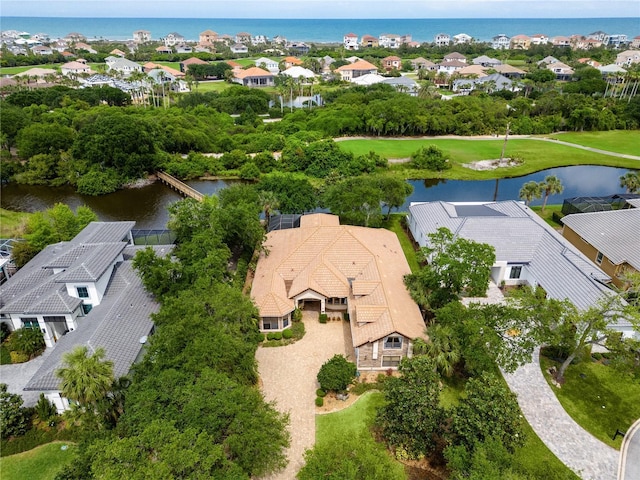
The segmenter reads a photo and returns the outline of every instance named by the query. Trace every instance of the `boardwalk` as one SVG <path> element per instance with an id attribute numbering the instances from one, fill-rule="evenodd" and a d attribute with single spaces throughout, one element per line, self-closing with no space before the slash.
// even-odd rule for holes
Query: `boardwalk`
<path id="1" fill-rule="evenodd" d="M 158 171 L 156 175 L 159 180 L 163 183 L 169 186 L 180 193 L 183 196 L 192 198 L 198 201 L 203 201 L 204 195 L 188 185 L 172 176 L 162 171 Z"/>

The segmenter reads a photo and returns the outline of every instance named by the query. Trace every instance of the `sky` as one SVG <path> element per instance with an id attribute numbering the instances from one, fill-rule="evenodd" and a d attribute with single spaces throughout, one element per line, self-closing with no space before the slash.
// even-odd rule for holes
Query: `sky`
<path id="1" fill-rule="evenodd" d="M 221 1 L 194 0 L 1 0 L 0 16 L 55 17 L 207 18 L 408 18 L 561 18 L 640 17 L 640 0 L 566 0 L 554 1 L 540 0 L 536 1 L 526 0 L 350 0 L 346 1 L 330 0 L 227 0 Z"/>

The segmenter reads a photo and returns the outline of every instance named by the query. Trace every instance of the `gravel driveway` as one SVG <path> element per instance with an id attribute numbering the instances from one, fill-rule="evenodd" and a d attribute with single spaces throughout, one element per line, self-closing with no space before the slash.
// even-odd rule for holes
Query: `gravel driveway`
<path id="1" fill-rule="evenodd" d="M 349 360 L 355 361 L 348 321 L 331 321 L 325 324 L 319 324 L 317 311 L 304 311 L 303 318 L 306 334 L 300 341 L 283 347 L 267 348 L 259 348 L 256 355 L 266 401 L 275 401 L 278 411 L 290 413 L 291 447 L 286 451 L 289 462 L 285 470 L 269 477 L 268 480 L 292 480 L 304 464 L 303 455 L 306 449 L 313 447 L 315 440 L 315 391 L 319 386 L 316 379 L 317 374 L 322 364 L 336 354 L 346 355 Z"/>

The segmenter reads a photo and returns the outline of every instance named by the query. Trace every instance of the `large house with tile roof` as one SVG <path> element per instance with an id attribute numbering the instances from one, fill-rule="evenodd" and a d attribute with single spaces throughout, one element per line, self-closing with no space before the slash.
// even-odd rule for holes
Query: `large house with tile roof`
<path id="1" fill-rule="evenodd" d="M 0 287 L 0 320 L 12 330 L 23 328 L 36 328 L 42 331 L 47 348 L 51 349 L 40 368 L 26 385 L 25 390 L 40 391 L 62 411 L 69 407 L 68 400 L 61 397 L 55 372 L 61 366 L 63 354 L 79 346 L 86 346 L 91 353 L 100 347 L 105 349 L 107 359 L 113 361 L 115 378 L 125 375 L 141 352 L 145 342 L 153 327 L 150 315 L 158 310 L 158 305 L 150 294 L 146 292 L 132 266 L 132 258 L 138 248 L 132 245 L 131 230 L 136 222 L 92 222 L 72 240 L 49 245 Z M 155 247 L 161 253 L 168 253 L 171 246 Z"/>
<path id="2" fill-rule="evenodd" d="M 376 66 L 365 60 L 356 60 L 354 62 L 337 68 L 336 71 L 340 74 L 343 81 L 348 81 L 352 82 L 354 79 L 367 74 L 372 74 L 377 73 L 378 70 Z"/>
<path id="3" fill-rule="evenodd" d="M 274 80 L 275 76 L 270 72 L 258 67 L 252 67 L 242 70 L 234 70 L 233 73 L 234 74 L 233 81 L 247 87 L 262 87 L 273 86 L 275 81 Z"/>
<path id="4" fill-rule="evenodd" d="M 491 279 L 495 284 L 516 285 L 524 284 L 543 289 L 548 297 L 560 300 L 568 299 L 581 311 L 595 305 L 606 296 L 614 293 L 609 287 L 612 278 L 591 261 L 560 234 L 553 229 L 528 207 L 521 202 L 513 201 L 465 203 L 439 201 L 435 202 L 412 203 L 409 208 L 408 225 L 414 239 L 420 246 L 428 245 L 428 236 L 442 226 L 448 228 L 455 236 L 493 245 L 497 257 L 491 269 Z M 623 319 L 609 327 L 626 335 L 633 335 L 631 324 Z"/>
<path id="5" fill-rule="evenodd" d="M 340 225 L 338 216 L 326 214 L 302 215 L 298 226 L 269 232 L 265 244 L 268 254 L 261 254 L 256 267 L 251 294 L 260 314 L 259 328 L 262 332 L 280 331 L 290 326 L 294 309 L 314 309 L 331 317 L 348 318 L 357 367 L 361 370 L 381 370 L 397 367 L 402 357 L 412 356 L 413 339 L 423 337 L 425 325 L 418 307 L 411 298 L 403 282 L 404 277 L 410 270 L 396 235 L 388 230 L 345 225 Z"/>

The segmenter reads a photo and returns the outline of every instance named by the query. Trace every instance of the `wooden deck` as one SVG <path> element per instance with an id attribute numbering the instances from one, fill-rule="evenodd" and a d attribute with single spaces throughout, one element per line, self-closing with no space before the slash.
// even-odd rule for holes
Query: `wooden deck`
<path id="1" fill-rule="evenodd" d="M 157 178 L 163 183 L 169 186 L 178 192 L 183 196 L 192 198 L 198 201 L 203 201 L 204 195 L 185 183 L 166 173 L 159 170 L 156 174 Z"/>

